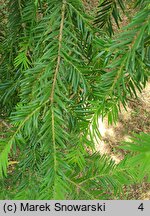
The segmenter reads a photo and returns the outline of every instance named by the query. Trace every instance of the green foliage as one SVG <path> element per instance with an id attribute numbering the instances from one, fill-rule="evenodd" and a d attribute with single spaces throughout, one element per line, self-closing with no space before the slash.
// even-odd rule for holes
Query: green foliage
<path id="1" fill-rule="evenodd" d="M 134 137 L 131 138 L 131 142 L 125 142 L 123 146 L 120 146 L 120 148 L 127 150 L 129 150 L 130 152 L 134 152 L 132 154 L 132 156 L 129 160 L 129 165 L 133 165 L 134 164 L 137 169 L 138 166 L 138 179 L 141 180 L 145 175 L 148 179 L 148 183 L 150 180 L 150 134 L 140 133 L 142 134 L 134 134 Z"/>
<path id="2" fill-rule="evenodd" d="M 150 59 L 149 57 L 150 47 L 149 35 L 150 23 L 149 10 L 146 6 L 135 15 L 132 20 L 123 30 L 115 39 L 110 41 L 110 46 L 106 45 L 105 50 L 101 52 L 100 56 L 104 55 L 105 59 L 105 65 L 106 71 L 101 77 L 102 83 L 100 86 L 100 90 L 102 97 L 102 106 L 101 104 L 102 116 L 108 114 L 110 124 L 111 123 L 117 120 L 118 112 L 120 108 L 120 102 L 126 107 L 126 103 L 129 97 L 137 97 L 137 90 L 140 91 L 142 90 L 148 80 L 150 67 L 149 63 Z M 107 48 L 109 50 L 107 53 Z"/>
<path id="3" fill-rule="evenodd" d="M 125 7 L 124 2 L 121 0 L 101 0 L 98 8 L 97 15 L 95 19 L 95 24 L 98 24 L 99 27 L 106 30 L 110 35 L 114 34 L 113 20 L 115 22 L 118 28 L 119 28 L 119 21 L 122 21 L 120 13 L 120 9 L 123 13 L 125 9 Z"/>
<path id="4" fill-rule="evenodd" d="M 141 7 L 129 25 L 123 29 L 121 34 L 114 40 L 108 37 L 107 33 L 92 25 L 94 18 L 85 13 L 81 0 L 55 0 L 39 1 L 28 0 L 24 1 L 8 1 L 6 9 L 7 19 L 6 32 L 2 38 L 3 54 L 0 58 L 2 63 L 0 68 L 1 76 L 1 83 L 0 87 L 2 116 L 7 115 L 12 127 L 0 140 L 0 175 L 1 199 L 108 199 L 121 196 L 123 186 L 132 184 L 144 178 L 147 173 L 146 168 L 140 179 L 138 175 L 142 167 L 137 168 L 136 158 L 140 157 L 143 164 L 145 163 L 140 151 L 135 158 L 135 164 L 131 164 L 131 157 L 125 157 L 118 165 L 106 155 L 102 156 L 95 151 L 94 141 L 99 134 L 97 121 L 100 115 L 107 115 L 110 123 L 117 121 L 120 103 L 126 106 L 129 97 L 136 96 L 137 89 L 141 91 L 148 79 L 149 55 L 149 15 L 147 5 Z M 118 7 L 125 9 L 122 1 L 102 1 L 97 21 L 102 27 L 106 25 L 112 33 L 110 18 L 112 16 L 118 25 L 120 18 Z M 10 167 L 14 158 L 17 162 L 12 171 Z M 133 151 L 131 143 L 129 150 Z M 145 139 L 146 134 L 140 138 Z M 138 141 L 134 142 L 138 147 Z"/>

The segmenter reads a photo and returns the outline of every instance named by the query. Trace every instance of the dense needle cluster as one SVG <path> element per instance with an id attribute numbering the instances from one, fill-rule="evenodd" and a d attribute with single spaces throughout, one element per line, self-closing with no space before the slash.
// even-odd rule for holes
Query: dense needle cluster
<path id="1" fill-rule="evenodd" d="M 131 142 L 124 144 L 123 148 L 130 152 L 118 165 L 107 156 L 95 152 L 94 139 L 99 136 L 98 125 L 98 116 L 108 116 L 109 123 L 117 122 L 121 103 L 125 108 L 129 98 L 137 96 L 137 91 L 141 91 L 145 87 L 149 75 L 150 13 L 150 0 L 136 1 L 136 14 L 128 25 L 113 39 L 113 19 L 119 27 L 120 15 L 126 8 L 122 0 L 102 0 L 94 17 L 87 14 L 80 0 L 41 0 L 37 1 L 31 0 L 7 0 L 4 7 L 5 15 L 1 18 L 0 41 L 0 64 L 0 99 L 1 117 L 9 120 L 10 128 L 0 139 L 0 199 L 103 199 L 118 198 L 122 196 L 122 189 L 124 185 L 130 185 L 136 182 L 141 182 L 145 176 L 149 182 L 150 166 L 150 134 L 136 134 Z M 15 159 L 16 163 L 12 171 L 10 167 Z"/>

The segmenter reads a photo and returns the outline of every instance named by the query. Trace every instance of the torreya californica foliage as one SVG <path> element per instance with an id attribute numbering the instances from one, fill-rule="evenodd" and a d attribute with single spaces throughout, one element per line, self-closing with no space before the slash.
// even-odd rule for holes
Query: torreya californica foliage
<path id="1" fill-rule="evenodd" d="M 137 96 L 137 91 L 141 91 L 145 87 L 149 74 L 149 66 L 150 22 L 149 18 L 150 0 L 136 1 L 136 14 L 128 25 L 122 29 L 120 33 L 112 37 L 114 32 L 113 25 L 114 21 L 119 26 L 121 15 L 127 9 L 122 0 L 106 0 L 100 1 L 95 17 L 88 15 L 84 9 L 81 0 L 41 0 L 37 1 L 29 0 L 8 0 L 1 6 L 1 13 L 5 13 L 1 17 L 0 39 L 1 43 L 0 65 L 0 98 L 1 118 L 7 120 L 10 126 L 0 139 L 0 199 L 108 199 L 121 198 L 123 191 L 123 186 L 141 182 L 145 176 L 146 181 L 150 181 L 150 134 L 144 134 L 134 135 L 132 141 L 121 146 L 128 151 L 127 156 L 117 165 L 107 156 L 95 152 L 94 140 L 99 134 L 97 123 L 99 116 L 108 116 L 109 123 L 117 122 L 121 103 L 125 108 L 129 98 Z"/>

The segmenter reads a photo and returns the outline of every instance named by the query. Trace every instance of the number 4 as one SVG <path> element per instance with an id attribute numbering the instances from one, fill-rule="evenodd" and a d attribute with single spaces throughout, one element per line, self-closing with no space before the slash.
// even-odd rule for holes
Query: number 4
<path id="1" fill-rule="evenodd" d="M 138 208 L 139 210 L 143 211 L 144 209 L 143 203 L 141 203 Z"/>

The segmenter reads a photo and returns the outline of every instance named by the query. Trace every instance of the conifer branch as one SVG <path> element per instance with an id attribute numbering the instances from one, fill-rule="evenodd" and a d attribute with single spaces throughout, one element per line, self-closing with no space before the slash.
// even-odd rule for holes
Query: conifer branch
<path id="1" fill-rule="evenodd" d="M 54 109 L 53 105 L 54 101 L 55 85 L 56 86 L 57 77 L 59 70 L 61 58 L 60 52 L 61 53 L 62 42 L 63 26 L 64 26 L 65 12 L 66 0 L 63 0 L 62 9 L 61 20 L 59 33 L 59 37 L 58 52 L 57 62 L 55 71 L 54 76 L 52 88 L 50 99 L 51 103 L 52 119 L 52 138 L 54 153 L 53 151 L 54 157 L 54 172 L 56 176 L 57 170 L 57 164 L 56 151 L 55 128 L 55 124 Z M 55 180 L 54 182 L 54 191 L 53 193 L 55 198 L 56 193 L 55 186 Z"/>
<path id="2" fill-rule="evenodd" d="M 65 179 L 69 180 L 67 181 L 76 186 L 77 190 L 81 189 L 87 196 L 94 200 L 97 199 L 85 189 L 79 184 L 75 183 L 75 182 L 68 178 Z"/>
<path id="3" fill-rule="evenodd" d="M 60 56 L 62 44 L 62 39 L 63 29 L 65 16 L 65 12 L 66 0 L 63 0 L 62 8 L 61 21 L 60 25 L 59 38 L 58 52 L 57 63 L 54 75 L 53 83 L 52 88 L 51 94 L 50 98 L 51 104 L 52 105 L 54 101 L 54 95 L 55 87 L 57 79 L 57 75 L 59 71 L 61 56 Z"/>

